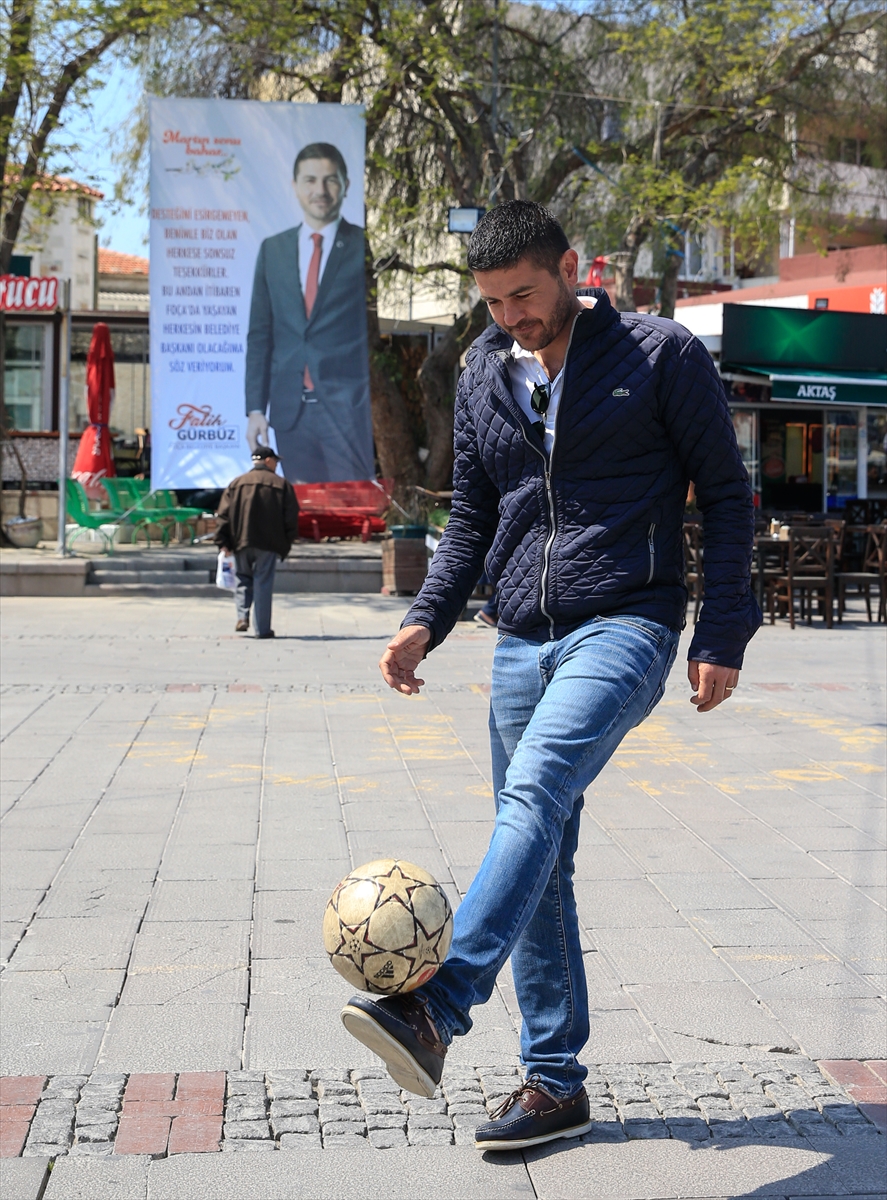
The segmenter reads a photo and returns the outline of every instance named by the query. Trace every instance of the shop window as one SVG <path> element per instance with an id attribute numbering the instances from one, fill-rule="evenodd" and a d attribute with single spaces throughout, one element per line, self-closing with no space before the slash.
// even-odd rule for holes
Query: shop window
<path id="1" fill-rule="evenodd" d="M 22 431 L 34 431 L 42 428 L 43 383 L 45 349 L 44 345 L 46 326 L 37 323 L 15 324 L 7 320 L 5 342 L 4 395 L 4 424 L 10 429 Z"/>
<path id="2" fill-rule="evenodd" d="M 828 416 L 827 433 L 828 508 L 842 508 L 848 499 L 857 497 L 858 491 L 857 461 L 858 457 L 858 423 L 856 412 L 830 412 Z"/>
<path id="3" fill-rule="evenodd" d="M 887 409 L 879 411 L 869 408 L 867 419 L 867 477 L 869 498 L 887 498 Z"/>
<path id="4" fill-rule="evenodd" d="M 150 373 L 148 328 L 116 327 L 112 325 L 110 330 L 112 349 L 114 354 L 116 387 L 110 415 L 110 427 L 113 435 L 132 439 L 137 428 L 148 428 L 150 424 Z M 92 325 L 84 326 L 76 325 L 72 337 L 71 392 L 70 420 L 72 429 L 83 429 L 89 423 L 85 395 L 87 354 L 93 333 Z"/>
<path id="5" fill-rule="evenodd" d="M 755 504 L 759 505 L 760 485 L 759 464 L 757 450 L 757 415 L 755 410 L 742 410 L 731 413 L 738 446 L 742 459 L 748 473 L 750 482 L 755 498 Z"/>
<path id="6" fill-rule="evenodd" d="M 765 510 L 786 511 L 821 511 L 823 504 L 823 471 L 824 467 L 822 414 L 814 410 L 761 413 L 761 505 Z"/>

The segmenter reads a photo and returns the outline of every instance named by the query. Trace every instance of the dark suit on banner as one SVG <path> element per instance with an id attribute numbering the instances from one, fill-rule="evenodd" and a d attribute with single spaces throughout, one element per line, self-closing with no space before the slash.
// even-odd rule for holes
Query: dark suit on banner
<path id="1" fill-rule="evenodd" d="M 375 476 L 371 418 L 365 296 L 365 242 L 363 229 L 340 219 L 308 318 L 300 278 L 299 244 L 301 225 L 263 240 L 257 259 L 251 305 L 246 360 L 246 411 L 264 412 L 274 433 L 286 479 L 307 482 L 368 479 Z M 314 389 L 304 388 L 308 377 Z"/>

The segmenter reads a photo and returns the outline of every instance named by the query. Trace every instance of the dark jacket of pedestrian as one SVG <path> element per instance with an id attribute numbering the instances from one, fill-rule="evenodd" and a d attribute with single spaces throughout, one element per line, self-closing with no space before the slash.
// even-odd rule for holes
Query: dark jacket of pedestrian
<path id="1" fill-rule="evenodd" d="M 253 469 L 232 481 L 224 492 L 218 511 L 219 526 L 215 538 L 216 543 L 225 549 L 235 553 L 248 548 L 271 551 L 284 560 L 298 535 L 298 506 L 293 487 L 289 482 L 263 465 L 257 464 Z"/>
<path id="2" fill-rule="evenodd" d="M 513 339 L 494 324 L 471 347 L 456 398 L 454 496 L 450 520 L 431 563 L 427 580 L 403 623 L 429 626 L 435 646 L 451 631 L 482 570 L 497 587 L 499 635 L 560 637 L 595 616 L 635 614 L 680 630 L 686 602 L 682 526 L 688 483 L 692 479 L 705 524 L 705 600 L 689 653 L 691 659 L 740 669 L 745 647 L 762 620 L 749 584 L 754 510 L 748 476 L 737 447 L 725 395 L 713 361 L 704 346 L 678 323 L 633 312 L 617 313 L 603 288 L 579 292 L 596 297 L 596 306 L 578 315 L 564 368 L 564 381 L 551 462 L 540 437 L 512 395 L 507 367 Z"/>

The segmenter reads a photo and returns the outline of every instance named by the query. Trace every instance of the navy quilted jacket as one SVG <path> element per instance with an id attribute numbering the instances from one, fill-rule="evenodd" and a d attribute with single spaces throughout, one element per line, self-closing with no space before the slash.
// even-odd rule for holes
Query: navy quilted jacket
<path id="1" fill-rule="evenodd" d="M 694 481 L 705 530 L 705 598 L 688 657 L 737 669 L 762 616 L 749 586 L 754 515 L 749 480 L 738 450 L 724 392 L 711 357 L 698 340 L 676 322 L 632 312 L 617 313 L 602 289 L 586 289 L 598 302 L 578 316 L 567 358 L 550 463 L 541 438 L 512 397 L 507 367 L 512 339 L 493 325 L 471 346 L 456 398 L 453 510 L 422 588 L 403 623 L 427 625 L 437 646 L 453 628 L 483 569 L 498 589 L 500 633 L 557 638 L 597 615 L 636 614 L 677 629 L 683 626 L 685 605 L 682 525 L 688 481 Z"/>

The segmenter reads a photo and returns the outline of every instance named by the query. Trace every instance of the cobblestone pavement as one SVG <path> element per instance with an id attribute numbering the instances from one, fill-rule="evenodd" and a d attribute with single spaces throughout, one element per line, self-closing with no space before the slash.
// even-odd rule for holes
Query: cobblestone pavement
<path id="1" fill-rule="evenodd" d="M 449 1068 L 435 1098 L 423 1099 L 400 1090 L 381 1068 L 137 1074 L 5 1078 L 0 1083 L 4 1157 L 106 1156 L 115 1153 L 163 1157 L 167 1154 L 333 1148 L 350 1145 L 360 1138 L 376 1149 L 473 1144 L 475 1127 L 490 1116 L 521 1081 L 517 1069 L 496 1066 Z M 693 1142 L 733 1138 L 770 1140 L 821 1135 L 879 1138 L 879 1105 L 857 1104 L 836 1079 L 849 1074 L 865 1080 L 866 1094 L 887 1102 L 887 1063 L 832 1063 L 823 1067 L 804 1059 L 779 1068 L 769 1063 L 601 1064 L 591 1068 L 586 1084 L 594 1127 L 584 1142 L 671 1138 Z"/>
<path id="2" fill-rule="evenodd" d="M 692 711 L 680 665 L 657 712 L 629 737 L 587 797 L 576 875 L 593 1028 L 587 1054 L 595 1132 L 575 1146 L 488 1167 L 470 1147 L 474 1125 L 516 1081 L 519 1017 L 509 971 L 449 1057 L 442 1096 L 425 1102 L 399 1095 L 371 1055 L 344 1035 L 337 1013 L 349 991 L 322 956 L 319 923 L 332 886 L 355 864 L 393 853 L 431 869 L 458 905 L 486 849 L 492 813 L 486 723 L 493 632 L 466 623 L 428 660 L 426 695 L 410 701 L 382 687 L 374 665 L 406 602 L 379 597 L 276 597 L 274 643 L 235 637 L 228 604 L 167 600 L 8 600 L 3 602 L 2 775 L 2 1083 L 4 1200 L 64 1197 L 293 1196 L 338 1195 L 324 1156 L 379 1152 L 388 1167 L 363 1166 L 366 1187 L 392 1198 L 390 1171 L 419 1154 L 429 1196 L 630 1197 L 883 1194 L 883 1162 L 885 1023 L 884 629 L 851 619 L 841 629 L 765 627 L 752 644 L 735 700 L 705 718 Z M 284 1167 L 284 1150 L 301 1155 L 304 1171 Z M 209 1154 L 217 1150 L 280 1150 L 273 1155 Z"/>

